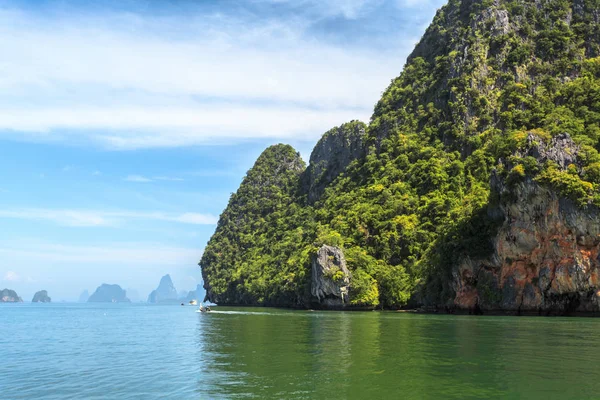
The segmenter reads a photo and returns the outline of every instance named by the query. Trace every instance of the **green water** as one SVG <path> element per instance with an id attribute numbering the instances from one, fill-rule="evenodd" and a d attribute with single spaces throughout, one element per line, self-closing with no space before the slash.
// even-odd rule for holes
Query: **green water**
<path id="1" fill-rule="evenodd" d="M 0 399 L 4 400 L 31 399 L 248 399 L 466 399 L 470 398 L 573 399 L 600 398 L 600 319 L 582 318 L 483 317 L 405 314 L 390 312 L 365 312 L 357 313 L 293 311 L 270 309 L 219 308 L 208 314 L 196 313 L 194 307 L 111 304 L 0 304 Z"/>
<path id="2" fill-rule="evenodd" d="M 211 324 L 204 336 L 211 344 L 214 373 L 211 394 L 232 397 L 238 395 L 263 398 L 338 398 L 359 399 L 382 398 L 483 398 L 566 399 L 600 398 L 600 320 L 577 318 L 537 318 L 416 315 L 389 313 L 286 312 L 270 310 L 254 310 L 265 314 L 219 314 L 203 315 Z"/>

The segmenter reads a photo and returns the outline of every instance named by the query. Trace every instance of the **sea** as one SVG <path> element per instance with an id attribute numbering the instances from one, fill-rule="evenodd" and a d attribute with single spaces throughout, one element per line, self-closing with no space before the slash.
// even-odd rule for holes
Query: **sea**
<path id="1" fill-rule="evenodd" d="M 388 312 L 337 312 L 215 307 L 211 313 L 198 313 L 190 306 L 129 304 L 0 304 L 0 399 L 402 399 L 600 399 L 600 318 L 574 318 L 429 315 Z"/>

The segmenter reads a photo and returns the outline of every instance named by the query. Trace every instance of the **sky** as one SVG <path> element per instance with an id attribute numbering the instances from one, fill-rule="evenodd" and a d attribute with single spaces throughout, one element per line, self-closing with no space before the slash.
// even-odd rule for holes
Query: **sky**
<path id="1" fill-rule="evenodd" d="M 367 122 L 378 99 L 393 78 L 399 75 L 408 55 L 444 1 L 440 0 L 294 0 L 152 1 L 148 0 L 92 1 L 0 0 L 0 227 L 0 288 L 12 288 L 27 302 L 37 290 L 47 289 L 54 301 L 74 301 L 85 288 L 91 293 L 102 283 L 117 283 L 143 300 L 165 274 L 170 273 L 177 290 L 192 290 L 202 279 L 197 263 L 222 211 L 259 154 L 270 144 L 291 143 L 307 161 L 313 146 L 325 131 L 356 118 Z"/>

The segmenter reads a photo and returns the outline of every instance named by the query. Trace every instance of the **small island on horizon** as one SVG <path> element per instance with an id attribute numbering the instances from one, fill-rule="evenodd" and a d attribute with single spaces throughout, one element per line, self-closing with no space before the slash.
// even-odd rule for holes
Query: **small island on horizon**
<path id="1" fill-rule="evenodd" d="M 130 301 L 126 295 L 126 291 L 122 289 L 119 285 L 115 284 L 108 284 L 104 283 L 98 287 L 94 293 L 88 298 L 87 303 L 95 303 L 97 302 L 102 303 L 130 303 Z"/>
<path id="2" fill-rule="evenodd" d="M 36 302 L 46 303 L 50 303 L 51 301 L 51 297 L 49 297 L 48 293 L 45 289 L 40 291 L 36 292 L 32 300 L 32 303 L 38 303 Z"/>
<path id="3" fill-rule="evenodd" d="M 178 304 L 182 302 L 184 303 L 203 302 L 205 293 L 201 285 L 197 285 L 196 290 L 188 291 L 190 292 L 184 291 L 178 293 L 173 283 L 170 275 L 166 274 L 161 279 L 157 288 L 150 293 L 148 297 L 147 303 L 154 304 L 176 303 Z"/>
<path id="4" fill-rule="evenodd" d="M 8 289 L 4 288 L 6 289 L 0 290 L 0 303 L 19 303 L 23 302 L 23 301 L 14 290 Z"/>

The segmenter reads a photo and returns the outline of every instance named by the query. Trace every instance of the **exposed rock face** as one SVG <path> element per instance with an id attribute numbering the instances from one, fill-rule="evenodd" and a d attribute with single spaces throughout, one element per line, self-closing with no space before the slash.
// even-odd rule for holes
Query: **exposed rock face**
<path id="1" fill-rule="evenodd" d="M 84 303 L 88 301 L 89 297 L 89 293 L 87 289 L 80 294 L 78 302 L 80 303 Z"/>
<path id="2" fill-rule="evenodd" d="M 501 35 L 508 34 L 512 30 L 510 24 L 508 11 L 506 10 L 496 8 L 497 4 L 493 6 L 486 9 L 475 19 L 474 18 L 472 25 L 474 29 L 478 25 L 485 25 L 489 26 L 492 36 L 495 37 Z"/>
<path id="3" fill-rule="evenodd" d="M 167 274 L 161 278 L 159 285 L 156 289 L 151 292 L 148 298 L 148 303 L 173 302 L 178 302 L 178 294 L 169 274 Z"/>
<path id="4" fill-rule="evenodd" d="M 5 302 L 14 302 L 12 303 L 19 302 L 23 302 L 23 300 L 19 297 L 15 291 L 8 289 L 4 289 L 0 291 L 0 303 Z"/>
<path id="5" fill-rule="evenodd" d="M 89 297 L 88 302 L 98 302 L 119 303 L 124 302 L 129 303 L 130 301 L 126 296 L 126 291 L 122 289 L 119 285 L 113 284 L 103 284 L 98 287 L 94 293 Z"/>
<path id="6" fill-rule="evenodd" d="M 351 275 L 346 263 L 342 250 L 336 247 L 323 245 L 312 259 L 312 267 L 311 294 L 320 305 L 330 307 L 343 307 L 349 302 L 348 291 L 350 285 Z"/>
<path id="7" fill-rule="evenodd" d="M 340 175 L 352 161 L 364 155 L 364 140 L 366 133 L 366 125 L 358 121 L 353 121 L 332 129 L 325 133 L 316 145 L 311 153 L 309 165 L 305 173 L 305 178 L 308 191 L 308 202 L 312 204 L 318 200 L 323 193 L 327 185 L 334 181 L 336 177 Z"/>
<path id="8" fill-rule="evenodd" d="M 517 152 L 517 156 L 522 158 L 529 156 L 534 157 L 540 164 L 549 161 L 555 162 L 560 168 L 564 170 L 571 164 L 578 165 L 578 157 L 580 150 L 578 146 L 573 141 L 569 135 L 565 133 L 554 137 L 549 145 L 546 145 L 542 139 L 532 133 L 528 133 L 526 140 L 526 146 L 524 151 Z M 498 186 L 499 182 L 493 181 L 492 184 Z M 500 186 L 495 189 L 502 189 Z"/>
<path id="9" fill-rule="evenodd" d="M 455 304 L 461 308 L 482 310 L 503 310 L 515 312 L 563 313 L 600 311 L 600 290 L 599 279 L 600 257 L 600 209 L 591 205 L 581 207 L 558 193 L 526 177 L 523 181 L 510 186 L 496 175 L 492 179 L 492 188 L 499 197 L 498 209 L 490 209 L 490 213 L 499 213 L 504 216 L 504 221 L 493 241 L 496 254 L 489 260 L 464 260 L 454 273 L 456 297 Z M 553 139 L 550 145 L 544 145 L 539 138 L 529 134 L 527 150 L 522 156 L 532 156 L 540 162 L 553 161 L 563 169 L 570 165 L 576 165 L 579 150 L 567 134 Z"/>
<path id="10" fill-rule="evenodd" d="M 51 298 L 48 295 L 47 291 L 46 290 L 43 290 L 36 292 L 32 300 L 32 303 L 40 302 L 45 303 L 49 303 L 51 302 Z"/>

